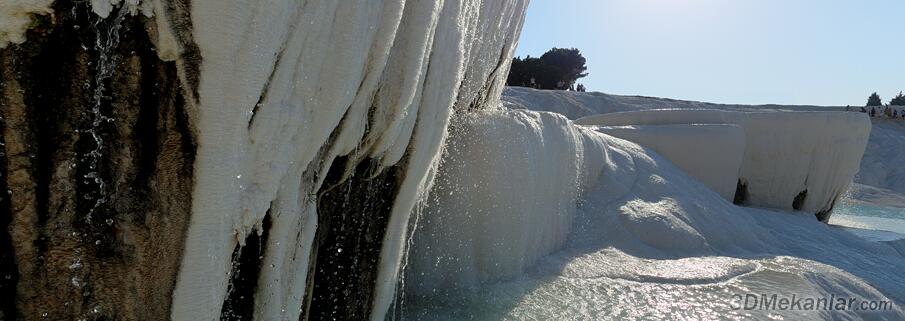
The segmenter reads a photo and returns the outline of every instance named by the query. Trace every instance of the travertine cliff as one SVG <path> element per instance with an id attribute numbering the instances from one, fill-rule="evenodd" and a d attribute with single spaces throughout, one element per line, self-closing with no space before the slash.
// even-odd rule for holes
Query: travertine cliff
<path id="1" fill-rule="evenodd" d="M 521 25 L 527 0 L 369 1 L 96 0 L 89 2 L 18 0 L 0 5 L 0 108 L 2 139 L 0 190 L 8 190 L 0 202 L 0 308 L 4 319 L 177 320 L 250 319 L 382 319 L 392 303 L 411 210 L 430 187 L 452 114 L 496 106 Z"/>

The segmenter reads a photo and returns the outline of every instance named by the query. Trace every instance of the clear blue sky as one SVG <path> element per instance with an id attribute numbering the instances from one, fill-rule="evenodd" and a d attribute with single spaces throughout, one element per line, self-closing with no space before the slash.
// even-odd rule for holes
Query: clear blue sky
<path id="1" fill-rule="evenodd" d="M 885 103 L 896 93 L 905 89 L 905 0 L 531 0 L 516 56 L 538 56 L 553 47 L 576 47 L 587 57 L 589 76 L 580 80 L 589 90 L 609 93 L 653 96 L 713 102 L 754 104 L 767 103 L 833 105 L 864 105 L 870 92 L 877 91 Z"/>

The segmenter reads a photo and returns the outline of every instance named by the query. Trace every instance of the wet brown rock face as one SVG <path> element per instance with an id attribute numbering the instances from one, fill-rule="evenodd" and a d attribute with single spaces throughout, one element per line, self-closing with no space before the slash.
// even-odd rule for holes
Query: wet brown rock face
<path id="1" fill-rule="evenodd" d="M 0 320 L 76 320 L 167 320 L 190 214 L 194 155 L 196 148 L 191 112 L 193 96 L 179 78 L 177 63 L 161 61 L 153 48 L 151 20 L 142 16 L 120 15 L 115 10 L 106 21 L 92 15 L 86 3 L 56 2 L 53 16 L 40 17 L 25 43 L 0 50 L 0 184 Z"/>

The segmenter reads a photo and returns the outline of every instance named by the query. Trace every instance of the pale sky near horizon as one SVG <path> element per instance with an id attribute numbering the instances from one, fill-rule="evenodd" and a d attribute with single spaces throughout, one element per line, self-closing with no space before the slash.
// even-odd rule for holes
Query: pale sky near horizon
<path id="1" fill-rule="evenodd" d="M 577 47 L 587 59 L 589 76 L 580 80 L 589 90 L 615 94 L 640 95 L 723 103 L 759 104 L 864 105 L 870 93 L 876 91 L 885 103 L 897 93 L 905 90 L 905 0 L 540 0 L 531 0 L 516 56 L 538 56 L 553 47 Z"/>

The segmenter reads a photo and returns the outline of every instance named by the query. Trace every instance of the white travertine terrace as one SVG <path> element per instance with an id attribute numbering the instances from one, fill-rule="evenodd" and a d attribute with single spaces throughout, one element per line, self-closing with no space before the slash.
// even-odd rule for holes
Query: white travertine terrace
<path id="1" fill-rule="evenodd" d="M 806 111 L 802 112 L 745 112 L 713 110 L 662 109 L 604 114 L 577 119 L 577 124 L 597 126 L 703 124 L 736 124 L 744 130 L 746 139 L 745 149 L 739 176 L 742 183 L 747 185 L 748 196 L 745 203 L 756 206 L 792 210 L 795 199 L 806 190 L 806 195 L 797 209 L 815 213 L 829 211 L 848 188 L 854 176 L 858 171 L 872 125 L 866 115 L 857 113 Z M 689 154 L 694 152 L 694 146 L 687 146 Z M 707 140 L 701 140 L 698 144 L 707 144 Z"/>

